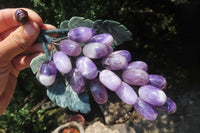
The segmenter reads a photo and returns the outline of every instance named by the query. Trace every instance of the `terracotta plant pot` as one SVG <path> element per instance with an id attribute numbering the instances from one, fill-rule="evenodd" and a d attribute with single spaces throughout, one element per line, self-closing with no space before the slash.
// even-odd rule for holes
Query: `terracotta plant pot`
<path id="1" fill-rule="evenodd" d="M 61 125 L 52 132 L 53 133 L 84 133 L 84 129 L 81 123 L 78 123 L 74 121 L 70 121 L 72 122 L 68 122 L 65 124 Z"/>

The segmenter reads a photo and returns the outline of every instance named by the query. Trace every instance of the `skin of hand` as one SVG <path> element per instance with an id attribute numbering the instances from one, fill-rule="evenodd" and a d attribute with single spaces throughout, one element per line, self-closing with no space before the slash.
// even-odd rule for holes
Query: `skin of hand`
<path id="1" fill-rule="evenodd" d="M 31 10 L 26 8 L 22 8 L 27 11 L 29 16 L 29 21 L 23 25 L 21 27 L 17 22 L 15 16 L 16 8 L 11 8 L 9 9 L 4 9 L 0 10 L 0 115 L 2 115 L 4 111 L 5 111 L 13 96 L 15 89 L 17 81 L 17 78 L 20 71 L 30 66 L 30 63 L 33 58 L 41 54 L 43 54 L 43 50 L 41 44 L 38 42 L 36 42 L 37 39 L 41 30 L 55 29 L 55 27 L 51 25 L 47 24 L 43 24 L 43 22 L 41 18 L 38 14 Z"/>

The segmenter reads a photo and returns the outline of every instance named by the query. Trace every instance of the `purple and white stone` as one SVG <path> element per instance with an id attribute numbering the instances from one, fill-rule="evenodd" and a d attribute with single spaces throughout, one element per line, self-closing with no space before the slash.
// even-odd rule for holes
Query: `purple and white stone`
<path id="1" fill-rule="evenodd" d="M 109 70 L 104 69 L 104 70 L 101 71 L 99 75 L 99 79 L 102 84 L 106 87 L 112 91 L 116 91 L 121 84 L 122 81 L 121 80 L 115 73 Z"/>
<path id="2" fill-rule="evenodd" d="M 86 27 L 78 27 L 71 29 L 68 33 L 68 38 L 71 40 L 78 42 L 88 42 L 92 36 L 93 36 L 97 33 L 96 32 L 94 29 Z"/>
<path id="3" fill-rule="evenodd" d="M 52 85 L 55 81 L 57 72 L 57 69 L 53 61 L 47 61 L 43 63 L 40 70 L 39 80 L 41 84 L 45 85 L 43 86 L 48 86 Z"/>
<path id="4" fill-rule="evenodd" d="M 94 79 L 90 81 L 90 90 L 93 97 L 95 101 L 99 104 L 103 104 L 107 102 L 108 98 L 108 96 L 107 91 L 105 87 L 99 80 L 100 79 Z"/>
<path id="5" fill-rule="evenodd" d="M 80 54 L 82 51 L 82 49 L 80 45 L 76 42 L 71 40 L 66 39 L 61 41 L 59 46 L 61 51 L 70 56 L 76 56 L 80 55 Z"/>
<path id="6" fill-rule="evenodd" d="M 89 42 L 97 42 L 105 45 L 106 46 L 111 46 L 114 40 L 112 36 L 109 34 L 105 33 L 103 34 L 99 34 L 92 37 Z"/>
<path id="7" fill-rule="evenodd" d="M 165 104 L 161 105 L 162 106 L 157 106 L 157 108 L 165 112 L 170 113 L 174 113 L 175 112 L 177 107 L 176 108 L 176 103 L 170 98 L 168 96 L 166 101 Z"/>
<path id="8" fill-rule="evenodd" d="M 93 62 L 92 60 L 87 57 L 83 56 L 79 57 L 78 57 L 76 61 L 76 66 L 79 71 L 83 77 L 85 77 L 87 79 L 93 79 L 98 75 L 98 71 L 96 66 Z"/>
<path id="9" fill-rule="evenodd" d="M 112 70 L 118 70 L 122 69 L 126 67 L 128 63 L 125 57 L 121 55 L 117 54 L 110 54 L 110 55 L 102 59 L 102 66 L 107 69 Z"/>
<path id="10" fill-rule="evenodd" d="M 106 56 L 108 56 L 113 52 L 113 48 L 111 46 L 107 46 L 107 52 L 108 52 Z"/>
<path id="11" fill-rule="evenodd" d="M 73 68 L 70 72 L 68 76 L 69 82 L 69 83 L 74 91 L 77 93 L 80 93 L 84 91 L 85 89 L 85 79 L 84 78 L 78 70 L 77 68 Z"/>
<path id="12" fill-rule="evenodd" d="M 131 61 L 132 56 L 130 52 L 126 50 L 117 50 L 119 51 L 115 51 L 111 54 L 118 54 L 125 57 L 127 61 L 127 62 Z"/>
<path id="13" fill-rule="evenodd" d="M 116 93 L 122 101 L 124 101 L 126 104 L 131 105 L 135 104 L 137 100 L 138 97 L 136 93 L 133 88 L 126 83 L 124 82 L 122 82 L 118 89 L 115 91 Z"/>
<path id="14" fill-rule="evenodd" d="M 155 107 L 144 101 L 140 98 L 138 98 L 136 103 L 133 105 L 135 109 L 141 116 L 150 121 L 154 121 L 158 116 L 158 112 Z"/>
<path id="15" fill-rule="evenodd" d="M 134 62 L 130 62 L 125 69 L 122 70 L 124 71 L 128 69 L 138 69 L 143 70 L 147 72 L 148 68 L 148 66 L 145 62 L 141 61 L 132 61 Z"/>
<path id="16" fill-rule="evenodd" d="M 139 86 L 147 84 L 149 81 L 149 76 L 147 72 L 139 69 L 128 69 L 122 73 L 122 79 L 127 83 L 131 85 L 135 85 Z"/>
<path id="17" fill-rule="evenodd" d="M 150 74 L 149 76 L 149 80 L 148 84 L 151 85 L 152 85 L 161 89 L 165 88 L 167 83 L 165 78 L 164 77 L 160 75 Z"/>
<path id="18" fill-rule="evenodd" d="M 88 57 L 89 58 L 96 59 L 101 58 L 107 55 L 108 51 L 107 52 L 107 47 L 104 45 L 100 43 L 94 42 L 95 43 L 90 43 L 86 44 L 83 48 L 83 52 L 84 56 Z"/>
<path id="19" fill-rule="evenodd" d="M 138 93 L 141 99 L 142 99 L 148 103 L 156 106 L 160 106 L 164 104 L 166 102 L 167 98 L 167 97 L 163 90 L 160 89 L 151 85 L 145 85 L 141 87 L 140 87 L 138 91 Z"/>
<path id="20" fill-rule="evenodd" d="M 72 67 L 71 61 L 67 55 L 63 52 L 62 51 L 59 51 L 55 52 L 53 56 L 53 60 L 56 66 L 56 67 L 60 72 L 65 74 L 71 71 Z"/>

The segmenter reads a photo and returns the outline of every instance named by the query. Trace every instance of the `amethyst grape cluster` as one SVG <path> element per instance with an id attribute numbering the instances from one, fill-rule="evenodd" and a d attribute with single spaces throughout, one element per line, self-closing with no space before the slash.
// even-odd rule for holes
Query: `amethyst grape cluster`
<path id="1" fill-rule="evenodd" d="M 135 110 L 142 116 L 146 119 L 152 121 L 156 119 L 158 115 L 158 109 L 168 113 L 173 113 L 176 109 L 176 105 L 174 101 L 167 96 L 163 90 L 166 86 L 166 80 L 163 76 L 154 74 L 147 74 L 148 66 L 145 62 L 141 61 L 132 61 L 132 56 L 130 52 L 126 50 L 113 51 L 112 45 L 115 39 L 110 34 L 106 33 L 97 34 L 96 29 L 85 27 L 77 27 L 70 30 L 67 35 L 67 39 L 64 39 L 59 42 L 59 50 L 54 52 L 52 56 L 52 60 L 46 61 L 42 64 L 40 71 L 39 80 L 43 85 L 47 86 L 51 86 L 55 82 L 58 72 L 62 74 L 67 76 L 69 83 L 74 91 L 78 94 L 84 92 L 88 87 L 94 99 L 98 104 L 102 104 L 106 103 L 108 99 L 108 95 L 107 90 L 108 89 L 116 93 L 120 99 L 124 101 L 127 104 L 134 106 Z M 140 87 L 137 92 L 134 88 L 134 86 Z"/>

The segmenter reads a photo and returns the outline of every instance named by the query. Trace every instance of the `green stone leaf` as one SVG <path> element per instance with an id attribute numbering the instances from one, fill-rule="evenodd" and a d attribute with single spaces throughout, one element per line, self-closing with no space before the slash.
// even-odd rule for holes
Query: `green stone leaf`
<path id="1" fill-rule="evenodd" d="M 116 21 L 110 20 L 106 20 L 104 21 L 100 20 L 96 20 L 93 25 L 93 28 L 98 30 L 101 33 L 108 33 L 112 35 L 116 42 L 115 41 L 114 45 L 118 45 L 124 43 L 122 42 L 127 41 L 131 40 L 132 33 L 123 25 Z"/>
<path id="2" fill-rule="evenodd" d="M 69 28 L 68 25 L 68 20 L 65 20 L 60 23 L 60 28 L 62 29 Z"/>
<path id="3" fill-rule="evenodd" d="M 32 60 L 30 64 L 31 70 L 32 70 L 34 74 L 36 74 L 40 72 L 40 69 L 44 61 L 47 61 L 46 55 L 45 54 L 41 54 L 43 55 L 40 55 L 36 57 Z"/>
<path id="4" fill-rule="evenodd" d="M 81 27 L 81 26 L 85 27 L 89 27 L 92 28 L 93 26 L 94 21 L 93 21 L 89 19 L 85 19 L 84 17 L 80 17 L 74 16 L 76 17 L 72 17 L 69 21 L 68 24 L 68 28 L 71 29 L 77 27 Z"/>
<path id="5" fill-rule="evenodd" d="M 79 94 L 75 93 L 69 84 L 66 78 L 62 77 L 59 78 L 58 77 L 56 81 L 52 86 L 48 87 L 47 88 L 47 95 L 54 103 L 55 101 L 57 105 L 63 108 L 69 107 L 68 108 L 69 110 L 78 112 L 79 111 L 83 113 L 87 113 L 91 111 L 91 110 L 89 102 L 89 97 L 87 93 L 86 92 Z"/>
<path id="6" fill-rule="evenodd" d="M 57 78 L 53 85 L 52 85 L 48 87 L 47 88 L 47 95 L 51 100 L 51 101 L 55 102 L 56 100 L 56 96 L 63 95 L 65 92 L 65 85 L 64 81 L 60 80 L 62 79 Z"/>

